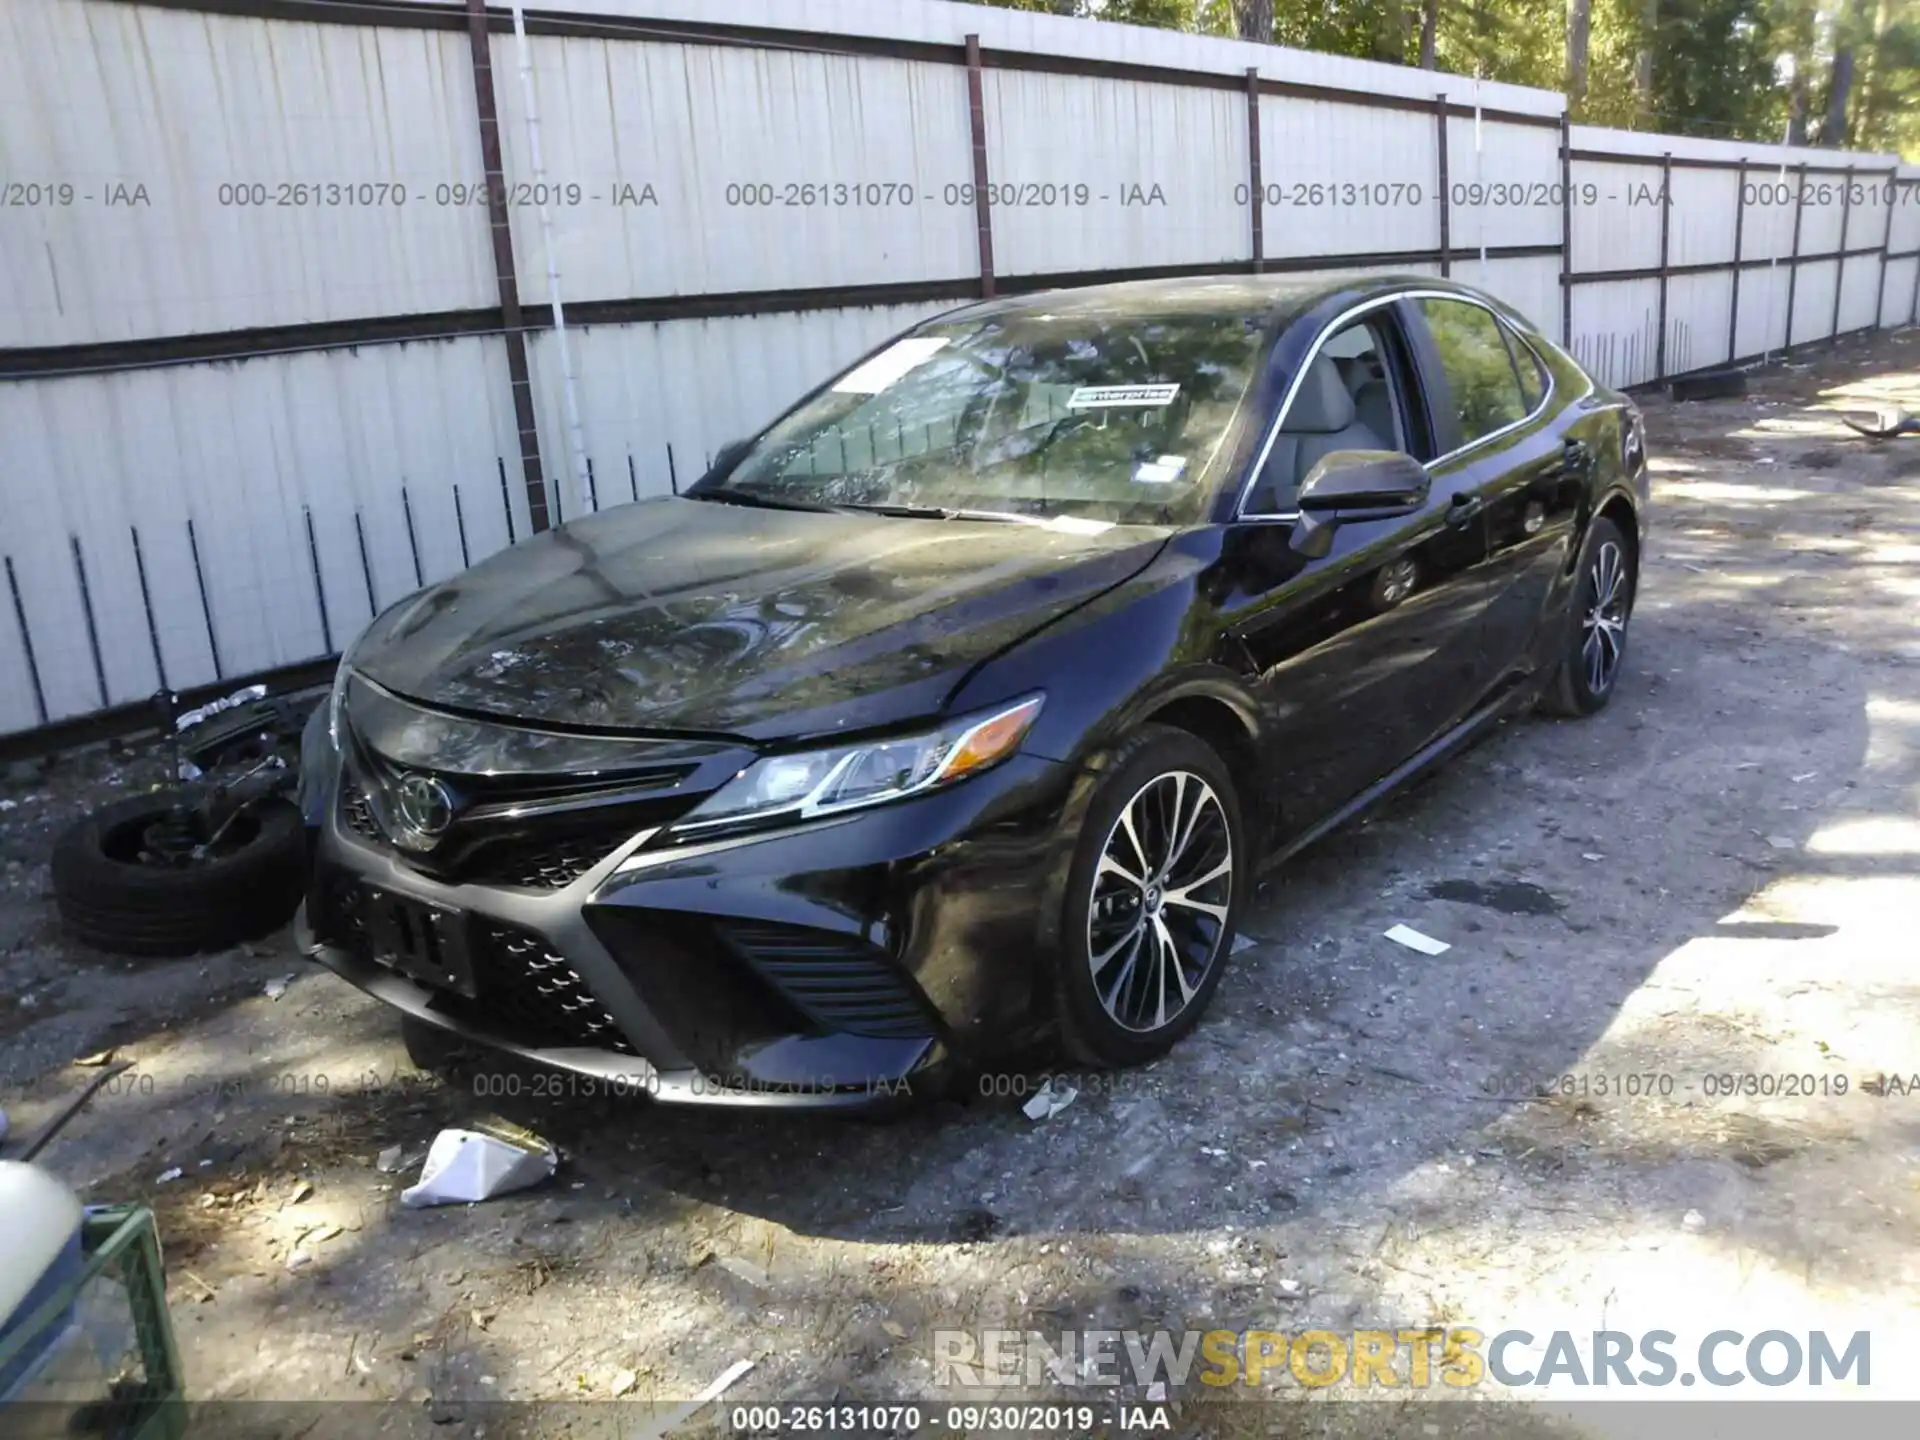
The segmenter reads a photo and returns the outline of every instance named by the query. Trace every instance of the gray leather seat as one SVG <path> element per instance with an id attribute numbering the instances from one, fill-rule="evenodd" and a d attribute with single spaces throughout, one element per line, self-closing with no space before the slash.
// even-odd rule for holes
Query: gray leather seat
<path id="1" fill-rule="evenodd" d="M 1361 420 L 1355 403 L 1333 359 L 1321 354 L 1309 368 L 1246 507 L 1249 513 L 1276 513 L 1290 508 L 1301 481 L 1317 462 L 1328 454 L 1345 450 L 1393 450 L 1390 399 L 1386 407 L 1387 428 L 1384 434 Z"/>
<path id="2" fill-rule="evenodd" d="M 1385 379 L 1369 378 L 1353 389 L 1358 422 L 1389 441 L 1386 448 L 1397 449 L 1404 448 L 1396 442 L 1398 427 L 1395 420 L 1391 394 Z"/>

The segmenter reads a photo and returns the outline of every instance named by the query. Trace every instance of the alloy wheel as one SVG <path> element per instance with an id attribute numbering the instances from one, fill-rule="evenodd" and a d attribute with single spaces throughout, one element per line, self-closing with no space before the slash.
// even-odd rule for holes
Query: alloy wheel
<path id="1" fill-rule="evenodd" d="M 1614 681 L 1623 655 L 1630 593 L 1624 556 L 1621 547 L 1610 539 L 1599 547 L 1592 558 L 1587 579 L 1588 603 L 1582 622 L 1582 659 L 1588 691 L 1596 696 L 1605 694 Z"/>
<path id="2" fill-rule="evenodd" d="M 1389 564 L 1382 573 L 1380 596 L 1382 603 L 1389 606 L 1397 604 L 1408 597 L 1413 591 L 1417 577 L 1417 566 L 1412 559 L 1404 557 Z"/>
<path id="3" fill-rule="evenodd" d="M 1122 808 L 1106 838 L 1096 867 L 1088 916 L 1088 952 L 1096 994 L 1109 1017 L 1126 1030 L 1145 1034 L 1161 1029 L 1184 1013 L 1218 959 L 1231 906 L 1234 863 L 1232 836 L 1224 806 L 1210 784 L 1192 772 L 1173 769 L 1145 783 Z"/>

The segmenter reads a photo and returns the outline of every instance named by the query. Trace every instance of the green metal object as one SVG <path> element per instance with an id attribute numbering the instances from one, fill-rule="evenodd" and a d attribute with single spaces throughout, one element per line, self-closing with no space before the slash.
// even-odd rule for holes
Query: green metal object
<path id="1" fill-rule="evenodd" d="M 165 1275 L 154 1216 L 144 1205 L 89 1206 L 82 1223 L 82 1265 L 77 1279 L 46 1299 L 0 1346 L 0 1370 L 50 1332 L 63 1328 L 71 1317 L 76 1329 L 32 1376 L 14 1402 L 0 1406 L 0 1431 L 13 1440 L 84 1434 L 91 1440 L 181 1440 L 187 1431 L 184 1386 L 178 1349 L 166 1301 Z M 125 1337 L 119 1353 L 99 1354 L 102 1344 L 113 1345 L 118 1337 Z"/>

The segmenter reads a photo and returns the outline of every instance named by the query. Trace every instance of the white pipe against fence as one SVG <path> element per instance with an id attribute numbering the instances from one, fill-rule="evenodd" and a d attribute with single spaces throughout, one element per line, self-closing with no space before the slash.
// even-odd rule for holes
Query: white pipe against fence
<path id="1" fill-rule="evenodd" d="M 1766 320 L 1763 330 L 1763 349 L 1760 363 L 1764 365 L 1770 361 L 1772 350 L 1771 333 L 1777 302 L 1778 288 L 1776 283 L 1780 258 L 1778 234 L 1771 238 L 1767 289 Z M 1787 173 L 1786 157 L 1783 150 L 1779 172 L 1779 183 L 1784 186 Z M 1786 322 L 1785 342 L 1790 348 L 1791 342 L 1792 316 L 1789 309 Z M 1735 284 L 1739 280 L 1737 267 L 1740 256 L 1736 253 Z M 1802 201 L 1796 193 L 1796 210 Z"/>
<path id="2" fill-rule="evenodd" d="M 563 395 L 570 454 L 579 501 L 579 513 L 584 515 L 595 509 L 577 395 L 577 382 L 566 323 L 550 215 L 546 200 L 546 180 L 531 60 L 521 0 L 513 0 L 512 14 L 533 178 L 533 188 L 546 262 L 549 294 L 563 377 Z"/>
<path id="3" fill-rule="evenodd" d="M 1483 121 L 1480 78 L 1476 76 L 1473 83 L 1475 175 L 1476 184 L 1482 184 L 1481 193 L 1483 203 L 1480 209 L 1478 232 L 1479 241 L 1476 280 L 1481 286 L 1486 284 L 1487 251 L 1486 236 L 1486 191 L 1484 187 L 1484 166 Z"/>

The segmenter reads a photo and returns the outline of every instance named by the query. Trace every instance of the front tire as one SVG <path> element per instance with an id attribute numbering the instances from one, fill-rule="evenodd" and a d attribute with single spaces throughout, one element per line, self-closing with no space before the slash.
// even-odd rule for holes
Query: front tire
<path id="1" fill-rule="evenodd" d="M 401 1036 L 409 1061 L 418 1071 L 445 1076 L 464 1061 L 473 1057 L 474 1049 L 455 1034 L 404 1012 L 401 1016 Z"/>
<path id="2" fill-rule="evenodd" d="M 1069 872 L 1055 1006 L 1063 1048 L 1077 1061 L 1101 1067 L 1137 1065 L 1162 1055 L 1199 1022 L 1223 976 L 1248 882 L 1248 852 L 1236 788 L 1225 765 L 1213 749 L 1185 730 L 1149 724 L 1121 747 L 1092 798 Z"/>
<path id="3" fill-rule="evenodd" d="M 1562 659 L 1541 698 L 1540 709 L 1551 715 L 1577 719 L 1597 712 L 1609 702 L 1624 664 L 1628 627 L 1638 582 L 1633 550 L 1619 526 L 1611 518 L 1598 517 L 1590 525 L 1574 581 L 1564 628 Z"/>

